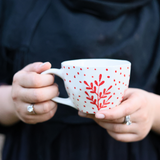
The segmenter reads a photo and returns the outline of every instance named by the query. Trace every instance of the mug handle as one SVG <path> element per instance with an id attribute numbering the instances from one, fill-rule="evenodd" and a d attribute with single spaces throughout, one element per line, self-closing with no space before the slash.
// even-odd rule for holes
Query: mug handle
<path id="1" fill-rule="evenodd" d="M 76 108 L 72 101 L 71 101 L 69 97 L 67 98 L 55 97 L 51 99 L 54 100 L 52 101 L 59 103 L 70 106 L 74 108 Z M 63 70 L 61 69 L 57 69 L 54 68 L 47 70 L 41 73 L 42 74 L 53 74 L 59 76 L 63 81 Z"/>

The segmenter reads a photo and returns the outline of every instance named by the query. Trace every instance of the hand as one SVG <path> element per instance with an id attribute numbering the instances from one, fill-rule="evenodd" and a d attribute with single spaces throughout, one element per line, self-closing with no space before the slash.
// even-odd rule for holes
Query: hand
<path id="1" fill-rule="evenodd" d="M 83 113 L 79 111 L 79 115 L 83 117 L 90 118 L 91 118 L 97 122 L 101 127 L 105 128 L 110 135 L 115 139 L 119 141 L 126 142 L 130 142 L 142 140 L 149 132 L 151 129 L 155 120 L 154 118 L 156 114 L 155 115 L 156 111 L 155 109 L 156 107 L 155 100 L 160 99 L 157 95 L 138 89 L 128 89 L 125 93 L 124 98 L 121 104 L 117 107 L 113 108 L 109 110 L 104 110 L 98 111 L 95 115 L 87 114 Z M 124 122 L 124 117 L 128 115 L 130 115 L 132 123 L 132 124 L 128 126 L 122 122 Z"/>
<path id="2" fill-rule="evenodd" d="M 37 124 L 35 123 L 46 121 L 53 117 L 55 113 L 57 108 L 57 104 L 55 102 L 51 101 L 52 98 L 58 95 L 58 87 L 54 82 L 54 76 L 52 75 L 47 74 L 45 75 L 41 75 L 40 73 L 46 70 L 51 68 L 51 64 L 49 62 L 45 63 L 39 63 L 41 62 L 37 63 L 30 64 L 23 69 L 18 72 L 14 75 L 12 86 L 12 99 L 14 103 L 14 105 L 15 111 L 20 120 L 21 120 L 26 123 L 33 124 Z M 34 108 L 35 114 L 29 113 L 27 110 L 27 106 L 31 104 L 34 104 Z"/>

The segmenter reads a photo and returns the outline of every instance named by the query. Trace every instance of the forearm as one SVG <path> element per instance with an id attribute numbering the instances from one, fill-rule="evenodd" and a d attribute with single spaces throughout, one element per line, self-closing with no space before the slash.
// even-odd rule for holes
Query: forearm
<path id="1" fill-rule="evenodd" d="M 11 96 L 11 92 L 12 86 L 2 85 L 4 86 L 0 86 L 0 124 L 5 125 L 11 125 L 19 121 L 19 119 L 16 114 Z"/>

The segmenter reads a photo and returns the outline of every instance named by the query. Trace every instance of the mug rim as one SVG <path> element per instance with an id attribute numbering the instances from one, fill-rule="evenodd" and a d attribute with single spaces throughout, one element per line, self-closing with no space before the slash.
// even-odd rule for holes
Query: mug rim
<path id="1" fill-rule="evenodd" d="M 89 67 L 114 67 L 122 65 L 121 66 L 131 65 L 131 62 L 127 60 L 115 59 L 114 59 L 98 58 L 100 59 L 96 58 L 88 59 L 90 58 L 86 59 L 81 59 L 67 60 L 62 62 L 61 65 L 64 66 L 69 66 L 84 67 L 88 66 Z M 101 63 L 96 63 L 97 61 Z"/>

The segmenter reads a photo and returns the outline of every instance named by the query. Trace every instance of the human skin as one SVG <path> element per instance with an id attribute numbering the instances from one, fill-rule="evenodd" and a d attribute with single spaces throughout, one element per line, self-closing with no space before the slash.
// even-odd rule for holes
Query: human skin
<path id="1" fill-rule="evenodd" d="M 102 127 L 106 129 L 109 134 L 115 139 L 119 141 L 126 142 L 130 142 L 137 141 L 141 140 L 146 137 L 150 130 L 152 130 L 159 134 L 160 134 L 160 96 L 155 94 L 144 91 L 145 90 L 129 88 L 124 94 L 124 98 L 121 104 L 117 107 L 113 108 L 109 110 L 104 110 L 98 111 L 95 115 L 87 114 L 84 113 L 79 111 L 79 116 L 93 119 L 98 124 Z M 125 115 L 130 115 L 132 123 L 131 125 L 127 125 L 123 123 Z"/>
<path id="2" fill-rule="evenodd" d="M 56 112 L 57 108 L 57 104 L 50 100 L 59 94 L 58 87 L 54 82 L 54 76 L 48 74 L 44 75 L 40 74 L 42 72 L 46 70 L 51 68 L 51 64 L 49 62 L 45 63 L 38 62 L 29 65 L 24 68 L 15 74 L 13 78 L 13 82 L 10 86 L 4 85 L 0 87 L 0 123 L 3 125 L 12 125 L 16 123 L 21 120 L 22 121 L 29 124 L 34 124 L 46 121 L 53 117 Z M 106 129 L 107 132 L 115 139 L 119 141 L 125 142 L 129 142 L 138 141 L 142 139 L 152 130 L 159 134 L 160 134 L 160 96 L 140 89 L 129 88 L 125 93 L 122 103 L 117 107 L 113 108 L 110 110 L 103 110 L 99 111 L 94 115 L 78 112 L 79 116 L 93 119 L 97 124 Z M 123 123 L 125 115 L 130 115 L 131 117 L 132 124 L 128 126 Z M 34 110 L 36 114 L 30 113 L 27 110 L 27 106 L 34 103 Z"/>
<path id="3" fill-rule="evenodd" d="M 43 122 L 48 120 L 53 117 L 57 109 L 57 105 L 55 102 L 51 101 L 51 99 L 59 94 L 57 84 L 54 83 L 54 76 L 52 75 L 41 75 L 40 73 L 46 70 L 51 68 L 51 64 L 49 62 L 45 63 L 38 62 L 29 65 L 24 68 L 15 74 L 13 78 L 13 82 L 11 86 L 1 86 L 0 89 L 0 111 L 1 109 L 0 116 L 0 123 L 4 125 L 11 125 L 21 120 L 22 121 L 29 124 L 35 124 L 39 122 Z M 35 104 L 34 106 L 34 110 L 36 114 L 32 114 L 27 111 L 27 106 L 31 104 Z"/>

